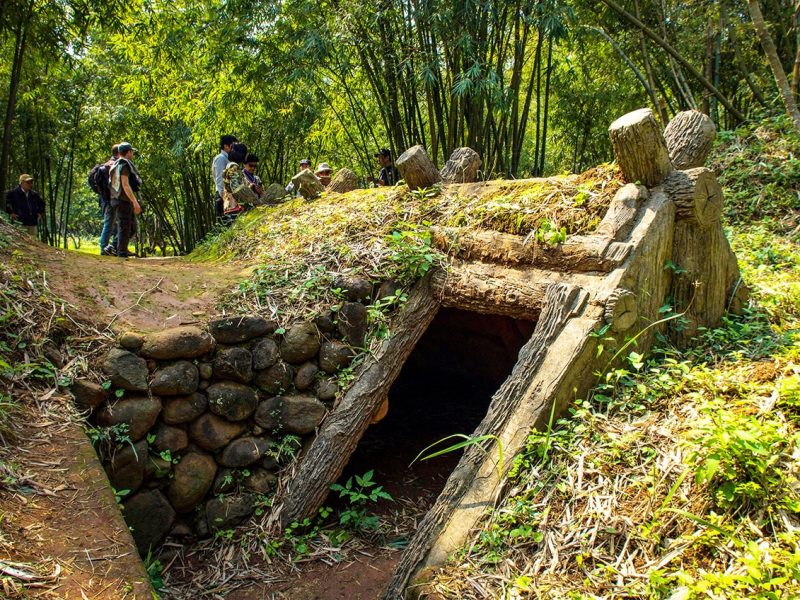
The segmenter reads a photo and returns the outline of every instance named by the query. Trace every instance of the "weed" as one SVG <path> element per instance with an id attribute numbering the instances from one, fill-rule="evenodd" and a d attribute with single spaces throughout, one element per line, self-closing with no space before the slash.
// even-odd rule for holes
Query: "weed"
<path id="1" fill-rule="evenodd" d="M 414 225 L 410 223 L 403 223 L 403 228 L 394 231 L 386 239 L 391 252 L 388 258 L 394 263 L 395 267 L 391 274 L 393 278 L 402 283 L 407 284 L 411 283 L 423 276 L 436 264 L 443 260 L 440 254 L 431 247 L 430 223 L 424 221 L 422 225 Z"/>
<path id="2" fill-rule="evenodd" d="M 149 548 L 144 560 L 145 568 L 152 586 L 154 590 L 158 591 L 164 588 L 163 573 L 164 569 L 162 564 L 159 560 L 154 558 L 150 548 Z"/>
<path id="3" fill-rule="evenodd" d="M 339 493 L 339 497 L 346 499 L 349 506 L 339 514 L 339 523 L 344 526 L 359 531 L 373 531 L 378 529 L 381 520 L 375 515 L 369 514 L 367 508 L 368 503 L 377 503 L 380 499 L 392 501 L 391 495 L 384 491 L 382 486 L 377 485 L 372 478 L 375 471 L 371 470 L 361 476 L 350 477 L 344 486 L 335 483 L 330 486 L 331 490 Z"/>

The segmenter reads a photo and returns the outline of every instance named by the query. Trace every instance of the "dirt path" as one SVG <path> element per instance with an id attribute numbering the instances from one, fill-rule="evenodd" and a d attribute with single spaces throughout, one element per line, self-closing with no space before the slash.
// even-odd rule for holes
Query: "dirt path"
<path id="1" fill-rule="evenodd" d="M 115 331 L 129 329 L 145 332 L 202 320 L 215 313 L 214 306 L 220 294 L 234 287 L 249 275 L 251 268 L 239 263 L 228 261 L 193 263 L 180 258 L 119 259 L 56 249 L 38 243 L 30 245 L 27 261 L 34 267 L 45 271 L 48 285 L 54 294 L 64 299 L 75 307 L 77 317 L 96 324 L 101 330 L 110 324 Z"/>
<path id="2" fill-rule="evenodd" d="M 73 421 L 67 405 L 70 401 L 62 397 L 36 398 L 31 394 L 16 399 L 26 405 L 13 426 L 13 461 L 9 460 L 0 487 L 0 598 L 25 598 L 36 597 L 68 600 L 101 599 L 144 599 L 152 597 L 149 581 L 105 475 L 90 443 L 79 424 Z M 16 569 L 16 574 L 6 568 Z"/>

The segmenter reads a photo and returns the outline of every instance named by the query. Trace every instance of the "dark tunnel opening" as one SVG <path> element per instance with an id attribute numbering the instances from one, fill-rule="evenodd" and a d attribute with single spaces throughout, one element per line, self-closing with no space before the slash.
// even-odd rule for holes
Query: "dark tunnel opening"
<path id="1" fill-rule="evenodd" d="M 374 480 L 395 498 L 415 507 L 421 513 L 427 511 L 440 493 L 463 451 L 454 452 L 408 466 L 423 449 L 441 439 L 454 434 L 472 434 L 487 412 L 492 396 L 511 373 L 521 348 L 532 335 L 535 323 L 497 315 L 485 315 L 452 308 L 442 308 L 412 352 L 389 393 L 389 409 L 384 419 L 367 429 L 340 480 L 374 470 Z"/>

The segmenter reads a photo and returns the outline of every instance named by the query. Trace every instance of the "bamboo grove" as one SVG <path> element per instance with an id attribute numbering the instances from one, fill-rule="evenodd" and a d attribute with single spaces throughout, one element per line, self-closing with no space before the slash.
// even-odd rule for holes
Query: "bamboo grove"
<path id="1" fill-rule="evenodd" d="M 0 107 L 4 119 L 0 163 L 0 188 L 10 189 L 19 173 L 30 172 L 47 203 L 48 217 L 44 240 L 57 246 L 98 232 L 99 214 L 85 181 L 90 166 L 106 159 L 111 144 L 126 138 L 140 150 L 136 161 L 145 180 L 142 231 L 159 230 L 168 246 L 186 253 L 214 227 L 210 165 L 220 133 L 234 133 L 261 157 L 260 174 L 266 182 L 287 183 L 301 156 L 352 169 L 365 179 L 376 172 L 372 153 L 385 146 L 397 154 L 414 144 L 422 144 L 440 165 L 455 147 L 468 145 L 482 154 L 484 177 L 525 177 L 579 170 L 611 158 L 605 128 L 615 115 L 649 104 L 663 122 L 686 107 L 703 110 L 723 128 L 791 110 L 787 100 L 796 101 L 800 76 L 800 4 L 793 0 L 691 0 L 313 0 L 133 0 L 127 3 L 106 3 L 95 0 L 0 0 Z"/>

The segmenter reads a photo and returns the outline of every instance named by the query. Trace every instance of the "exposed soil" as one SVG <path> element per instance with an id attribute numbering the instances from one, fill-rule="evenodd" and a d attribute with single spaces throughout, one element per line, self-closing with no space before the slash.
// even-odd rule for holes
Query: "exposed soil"
<path id="1" fill-rule="evenodd" d="M 55 249 L 37 243 L 30 246 L 27 259 L 35 268 L 46 270 L 47 282 L 52 291 L 75 307 L 75 316 L 104 328 L 110 325 L 117 331 L 128 329 L 146 332 L 204 320 L 215 313 L 214 306 L 221 293 L 233 287 L 248 276 L 250 270 L 236 261 L 192 263 L 180 257 L 125 259 Z"/>
<path id="2" fill-rule="evenodd" d="M 66 398 L 56 396 L 37 399 L 30 396 L 17 399 L 25 404 L 22 415 L 16 419 L 13 431 L 13 474 L 6 472 L 0 493 L 0 598 L 33 597 L 67 599 L 142 599 L 151 597 L 151 588 L 142 563 L 137 556 L 130 533 L 124 522 L 107 479 L 81 426 L 71 419 Z M 10 573 L 3 565 L 9 565 L 30 576 L 23 592 L 22 585 L 24 577 Z M 3 573 L 10 576 L 3 581 Z"/>

